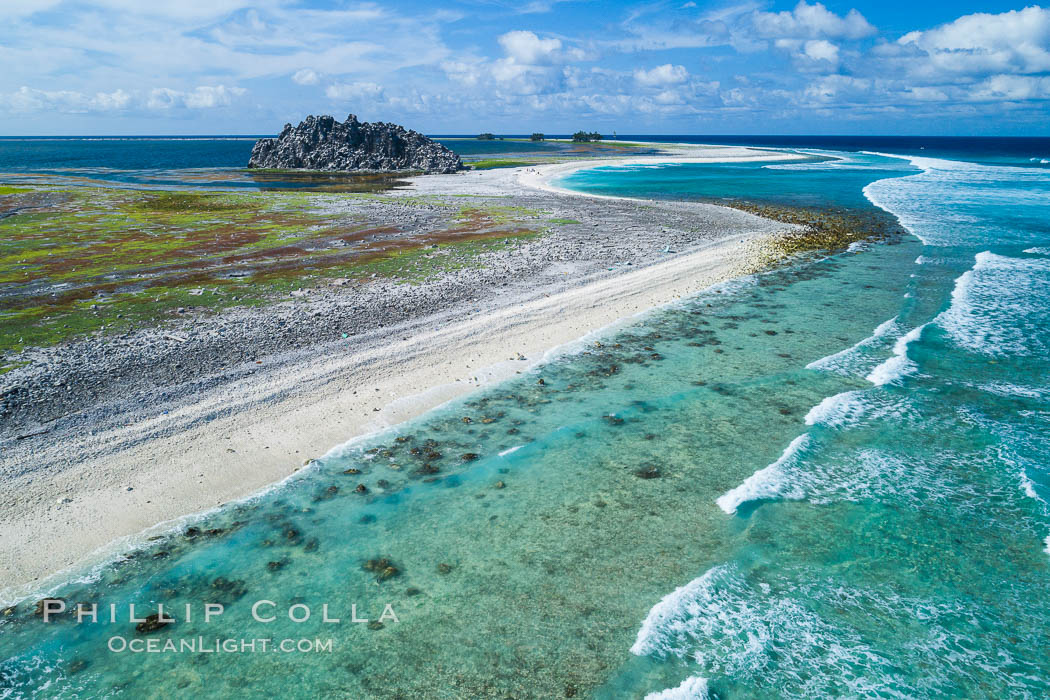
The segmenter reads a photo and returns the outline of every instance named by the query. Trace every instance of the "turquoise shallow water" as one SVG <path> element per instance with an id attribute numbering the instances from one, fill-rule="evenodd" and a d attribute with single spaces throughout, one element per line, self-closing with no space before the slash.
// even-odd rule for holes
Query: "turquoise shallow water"
<path id="1" fill-rule="evenodd" d="M 860 154 L 844 163 L 817 161 L 786 167 L 749 166 L 730 188 L 721 166 L 697 166 L 694 191 L 679 183 L 673 196 L 741 196 L 797 204 L 822 191 L 826 205 L 888 208 L 916 235 L 725 285 L 586 341 L 537 370 L 330 454 L 265 495 L 175 527 L 111 563 L 58 586 L 50 595 L 102 605 L 101 622 L 76 624 L 69 614 L 47 623 L 33 613 L 34 595 L 0 621 L 0 697 L 200 696 L 467 697 L 1043 697 L 1050 689 L 1047 589 L 1050 582 L 1047 445 L 1050 248 L 1045 175 L 1038 171 Z M 112 638 L 180 642 L 196 639 L 332 639 L 332 651 L 225 653 L 109 651 Z M 605 171 L 588 184 L 651 196 L 661 177 L 683 178 L 679 169 Z M 141 615 L 164 605 L 178 621 L 162 630 L 141 634 L 129 620 L 128 603 Z M 275 621 L 255 622 L 250 609 L 259 600 L 273 601 Z M 388 603 L 398 618 L 374 625 L 349 621 L 354 603 L 359 617 L 377 621 Z M 292 605 L 310 606 L 311 619 L 295 624 L 286 614 Z M 223 614 L 205 623 L 203 604 L 224 604 Z M 323 604 L 341 623 L 322 622 Z"/>

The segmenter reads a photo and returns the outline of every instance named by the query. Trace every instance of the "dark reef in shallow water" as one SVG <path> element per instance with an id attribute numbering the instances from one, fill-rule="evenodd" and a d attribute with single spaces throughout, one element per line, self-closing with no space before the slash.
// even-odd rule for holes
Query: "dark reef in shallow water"
<path id="1" fill-rule="evenodd" d="M 377 122 L 361 122 L 351 113 L 343 123 L 330 116 L 309 116 L 295 127 L 288 123 L 277 138 L 259 139 L 253 148 L 248 167 L 253 168 L 380 172 L 422 171 L 428 173 L 453 173 L 463 168 L 460 157 L 444 146 L 419 133 L 391 123 Z"/>

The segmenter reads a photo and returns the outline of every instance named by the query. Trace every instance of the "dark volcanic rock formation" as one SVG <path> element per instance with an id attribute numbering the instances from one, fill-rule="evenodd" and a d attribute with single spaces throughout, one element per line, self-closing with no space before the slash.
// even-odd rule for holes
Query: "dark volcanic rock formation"
<path id="1" fill-rule="evenodd" d="M 419 133 L 391 123 L 359 121 L 352 113 L 345 122 L 340 123 L 331 116 L 309 116 L 296 127 L 288 123 L 277 138 L 261 139 L 254 144 L 248 168 L 266 168 L 382 172 L 423 171 L 427 173 L 452 173 L 463 168 L 461 160 L 454 152 Z"/>

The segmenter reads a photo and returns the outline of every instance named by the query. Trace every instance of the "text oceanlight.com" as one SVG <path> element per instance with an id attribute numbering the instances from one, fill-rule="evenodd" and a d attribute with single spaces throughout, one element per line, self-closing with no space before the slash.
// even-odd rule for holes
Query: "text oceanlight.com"
<path id="1" fill-rule="evenodd" d="M 220 653 L 233 654 L 274 652 L 279 653 L 332 653 L 334 646 L 332 639 L 310 639 L 306 638 L 274 640 L 270 638 L 248 639 L 191 637 L 178 639 L 138 638 L 129 639 L 119 635 L 108 638 L 107 646 L 110 651 L 116 653 Z"/>

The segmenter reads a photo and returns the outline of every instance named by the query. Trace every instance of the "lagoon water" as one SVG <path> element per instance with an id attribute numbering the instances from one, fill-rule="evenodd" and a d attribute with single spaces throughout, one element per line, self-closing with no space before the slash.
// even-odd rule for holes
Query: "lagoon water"
<path id="1" fill-rule="evenodd" d="M 911 235 L 730 283 L 584 340 L 527 374 L 330 453 L 263 495 L 157 531 L 88 570 L 72 572 L 49 593 L 70 602 L 99 602 L 105 619 L 77 624 L 68 614 L 46 624 L 32 612 L 39 590 L 0 620 L 0 697 L 224 697 L 246 695 L 445 698 L 520 697 L 1045 697 L 1050 691 L 1050 249 L 1050 176 L 1043 168 L 821 149 L 804 163 L 606 168 L 572 174 L 562 185 L 604 193 L 882 209 L 898 218 Z M 108 650 L 111 638 L 169 640 L 332 639 L 331 652 L 141 653 Z M 127 620 L 129 602 L 140 616 L 163 605 L 178 621 L 144 636 Z M 258 600 L 274 601 L 275 621 L 253 621 L 250 608 Z M 350 620 L 354 603 L 358 617 L 377 622 L 387 604 L 399 619 L 371 625 Z M 311 619 L 292 623 L 286 612 L 297 603 L 311 607 Z M 205 624 L 202 605 L 223 603 L 223 614 Z M 323 604 L 340 623 L 322 622 Z"/>
<path id="2" fill-rule="evenodd" d="M 150 189 L 242 190 L 280 190 L 371 191 L 400 184 L 396 177 L 348 175 L 344 173 L 331 173 L 248 170 L 247 165 L 256 136 L 137 136 L 128 137 L 0 137 L 0 183 Z M 472 137 L 437 137 L 438 142 L 455 151 L 467 164 L 490 158 L 511 160 L 538 156 L 563 158 L 586 157 L 589 153 L 571 143 L 553 141 L 533 142 L 526 138 L 482 140 Z M 656 149 L 636 148 L 631 153 L 650 154 Z"/>

